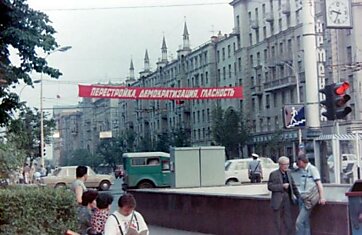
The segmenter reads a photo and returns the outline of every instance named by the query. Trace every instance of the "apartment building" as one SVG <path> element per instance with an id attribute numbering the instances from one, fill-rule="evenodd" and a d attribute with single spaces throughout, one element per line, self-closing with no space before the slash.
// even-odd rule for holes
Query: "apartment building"
<path id="1" fill-rule="evenodd" d="M 224 108 L 232 107 L 241 111 L 251 128 L 252 136 L 248 144 L 248 151 L 257 151 L 262 155 L 276 157 L 283 155 L 295 157 L 298 145 L 298 129 L 284 129 L 282 107 L 287 104 L 305 104 L 305 88 L 302 0 L 273 0 L 259 1 L 235 0 L 230 3 L 234 11 L 234 28 L 230 34 L 213 36 L 211 40 L 191 50 L 189 34 L 185 23 L 183 35 L 183 45 L 177 52 L 177 58 L 171 61 L 168 60 L 166 39 L 164 37 L 161 44 L 161 58 L 156 64 L 156 69 L 152 72 L 147 50 L 144 59 L 144 69 L 135 78 L 133 65 L 131 61 L 130 74 L 124 85 L 135 87 L 200 87 L 243 86 L 243 100 L 221 100 L 124 100 L 112 101 L 84 99 L 80 106 L 82 113 L 82 125 L 85 132 L 81 140 L 81 146 L 93 151 L 99 140 L 99 132 L 107 130 L 112 131 L 113 136 L 119 135 L 129 128 L 136 132 L 136 144 L 147 138 L 154 143 L 164 134 L 174 132 L 181 129 L 188 133 L 191 143 L 195 146 L 212 144 L 212 111 L 217 103 Z M 323 39 L 322 47 L 326 53 L 326 60 L 322 62 L 325 68 L 325 84 L 348 80 L 351 85 L 350 93 L 352 98 L 349 103 L 353 111 L 341 125 L 341 131 L 349 132 L 360 128 L 361 110 L 361 54 L 362 26 L 351 29 L 325 29 L 324 2 L 318 1 L 316 5 L 316 22 L 321 22 Z M 362 13 L 362 0 L 352 2 L 353 21 L 357 24 L 357 16 Z M 323 132 L 331 132 L 333 122 L 322 121 Z M 307 134 L 303 130 L 303 140 Z"/>

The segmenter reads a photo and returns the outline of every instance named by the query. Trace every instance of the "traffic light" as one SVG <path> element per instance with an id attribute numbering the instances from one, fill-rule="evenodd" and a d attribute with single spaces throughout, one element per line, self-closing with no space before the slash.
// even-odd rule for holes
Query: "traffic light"
<path id="1" fill-rule="evenodd" d="M 342 82 L 340 83 L 335 83 L 328 85 L 327 84 L 324 88 L 319 91 L 324 94 L 325 94 L 325 100 L 321 101 L 320 103 L 325 106 L 326 110 L 326 111 L 321 114 L 326 117 L 329 120 L 344 119 L 349 113 L 353 112 L 352 111 L 351 107 L 346 106 L 346 103 L 351 99 L 350 95 L 346 94 L 346 92 L 349 88 L 350 86 L 348 82 Z"/>

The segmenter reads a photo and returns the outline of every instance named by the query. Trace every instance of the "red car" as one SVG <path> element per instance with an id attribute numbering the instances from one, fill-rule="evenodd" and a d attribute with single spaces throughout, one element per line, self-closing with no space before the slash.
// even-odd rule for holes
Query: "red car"
<path id="1" fill-rule="evenodd" d="M 117 165 L 115 170 L 114 172 L 116 179 L 118 178 L 122 178 L 124 176 L 124 172 L 123 165 Z"/>

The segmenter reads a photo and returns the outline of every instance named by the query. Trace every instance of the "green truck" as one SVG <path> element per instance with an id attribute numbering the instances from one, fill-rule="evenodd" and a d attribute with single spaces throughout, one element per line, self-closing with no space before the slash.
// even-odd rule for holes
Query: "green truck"
<path id="1" fill-rule="evenodd" d="M 123 161 L 124 172 L 124 176 L 122 188 L 123 190 L 127 190 L 129 188 L 145 188 L 166 187 L 170 187 L 170 154 L 162 152 L 133 152 L 131 153 L 124 153 L 122 157 Z"/>

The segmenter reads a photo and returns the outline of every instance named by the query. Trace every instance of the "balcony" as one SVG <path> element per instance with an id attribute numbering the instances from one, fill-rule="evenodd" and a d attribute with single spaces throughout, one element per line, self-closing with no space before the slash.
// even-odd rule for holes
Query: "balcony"
<path id="1" fill-rule="evenodd" d="M 277 63 L 276 62 L 276 58 L 274 57 L 267 60 L 267 67 L 272 68 L 272 67 L 276 67 Z"/>
<path id="2" fill-rule="evenodd" d="M 251 20 L 250 25 L 251 28 L 256 30 L 257 28 L 258 30 L 259 26 L 258 20 Z"/>
<path id="3" fill-rule="evenodd" d="M 268 81 L 264 83 L 264 91 L 266 92 L 274 90 L 282 89 L 294 86 L 296 86 L 296 80 L 294 76 L 288 76 L 280 79 Z"/>
<path id="4" fill-rule="evenodd" d="M 251 95 L 254 96 L 258 96 L 263 94 L 263 90 L 261 85 L 254 85 L 256 86 L 252 86 L 251 89 Z"/>
<path id="5" fill-rule="evenodd" d="M 265 15 L 265 21 L 270 23 L 274 21 L 274 16 L 273 12 L 269 11 L 271 12 L 266 12 Z"/>
<path id="6" fill-rule="evenodd" d="M 256 69 L 261 69 L 262 68 L 262 64 L 260 61 L 255 64 L 253 64 L 253 68 Z"/>
<path id="7" fill-rule="evenodd" d="M 288 2 L 284 3 L 282 5 L 282 13 L 288 15 L 289 15 L 291 11 L 290 7 L 290 3 Z"/>

